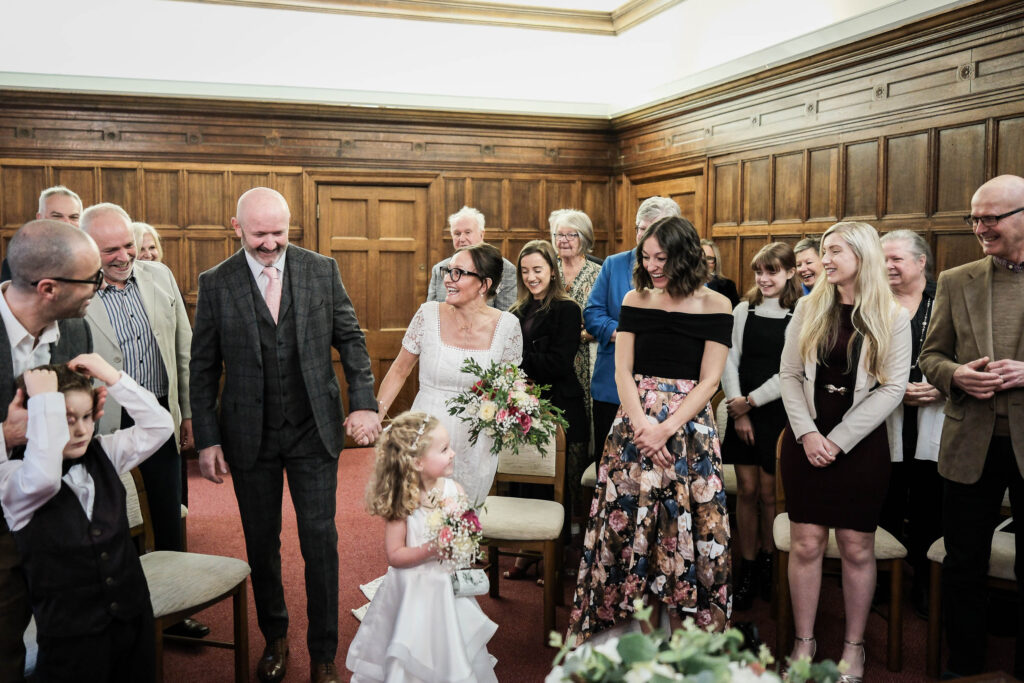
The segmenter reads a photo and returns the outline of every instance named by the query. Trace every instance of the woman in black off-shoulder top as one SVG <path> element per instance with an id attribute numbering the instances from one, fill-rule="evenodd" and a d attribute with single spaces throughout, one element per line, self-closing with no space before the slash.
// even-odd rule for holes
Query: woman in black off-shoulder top
<path id="1" fill-rule="evenodd" d="M 638 242 L 633 289 L 624 298 L 616 342 L 616 383 L 621 404 L 601 459 L 569 625 L 569 641 L 577 643 L 631 617 L 635 598 L 655 606 L 656 617 L 662 603 L 674 608 L 669 615 L 690 614 L 700 626 L 724 629 L 730 618 L 730 533 L 722 479 L 719 440 L 709 402 L 719 384 L 731 340 L 732 319 L 729 299 L 704 287 L 706 265 L 696 230 L 683 218 L 666 218 L 651 225 Z"/>

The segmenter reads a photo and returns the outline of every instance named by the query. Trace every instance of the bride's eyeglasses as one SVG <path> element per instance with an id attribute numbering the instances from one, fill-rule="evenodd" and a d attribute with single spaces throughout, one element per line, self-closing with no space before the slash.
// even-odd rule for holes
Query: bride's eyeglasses
<path id="1" fill-rule="evenodd" d="M 452 282 L 457 282 L 465 275 L 469 275 L 482 280 L 483 278 L 477 273 L 459 268 L 454 268 L 445 266 L 440 268 L 442 275 L 450 278 Z"/>

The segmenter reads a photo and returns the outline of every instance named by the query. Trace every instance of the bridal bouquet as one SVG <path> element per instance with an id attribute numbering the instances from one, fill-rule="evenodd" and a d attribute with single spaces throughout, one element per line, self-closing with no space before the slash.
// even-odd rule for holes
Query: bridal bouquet
<path id="1" fill-rule="evenodd" d="M 437 547 L 441 564 L 452 571 L 468 567 L 480 556 L 480 544 L 482 537 L 482 528 L 476 509 L 472 507 L 466 495 L 442 497 L 433 492 L 429 500 L 434 509 L 427 515 L 427 529 L 430 540 Z"/>
<path id="2" fill-rule="evenodd" d="M 720 633 L 703 630 L 690 617 L 670 636 L 660 630 L 653 630 L 648 634 L 637 632 L 610 638 L 595 647 L 587 643 L 574 650 L 563 644 L 561 635 L 552 632 L 550 645 L 561 648 L 554 662 L 554 667 L 544 683 L 583 683 L 613 681 L 664 683 L 674 682 L 711 683 L 752 683 L 756 681 L 780 683 L 781 677 L 769 667 L 774 659 L 763 643 L 757 655 L 743 648 L 744 636 L 738 629 L 730 629 Z M 802 683 L 813 680 L 819 683 L 835 683 L 842 670 L 830 661 L 812 663 L 808 657 L 791 663 L 787 680 L 793 683 Z M 634 604 L 636 619 L 650 627 L 650 610 L 638 599 Z"/>
<path id="3" fill-rule="evenodd" d="M 446 401 L 450 413 L 470 425 L 470 444 L 475 445 L 481 432 L 492 437 L 491 453 L 496 456 L 505 448 L 528 444 L 539 448 L 553 438 L 559 425 L 567 430 L 568 424 L 562 416 L 562 411 L 540 396 L 541 391 L 549 387 L 531 385 L 520 368 L 510 363 L 493 363 L 485 370 L 474 359 L 467 359 L 461 368 L 462 372 L 472 374 L 480 378 L 468 391 Z"/>

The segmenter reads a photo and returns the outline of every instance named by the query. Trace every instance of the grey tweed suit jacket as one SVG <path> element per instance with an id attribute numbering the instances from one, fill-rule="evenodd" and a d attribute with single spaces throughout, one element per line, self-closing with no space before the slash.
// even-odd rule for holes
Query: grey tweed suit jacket
<path id="1" fill-rule="evenodd" d="M 198 449 L 220 444 L 229 465 L 247 468 L 254 464 L 261 447 L 264 381 L 252 275 L 242 249 L 200 276 L 190 364 L 190 394 L 194 434 Z M 350 409 L 377 411 L 372 372 L 364 338 L 334 259 L 289 244 L 285 261 L 286 283 L 290 283 L 298 340 L 299 368 L 282 368 L 282 372 L 301 372 L 315 420 L 327 457 L 337 458 L 344 445 L 343 413 L 339 384 L 332 365 L 331 346 L 338 350 L 348 386 Z M 218 387 L 223 372 L 224 382 L 218 409 Z"/>

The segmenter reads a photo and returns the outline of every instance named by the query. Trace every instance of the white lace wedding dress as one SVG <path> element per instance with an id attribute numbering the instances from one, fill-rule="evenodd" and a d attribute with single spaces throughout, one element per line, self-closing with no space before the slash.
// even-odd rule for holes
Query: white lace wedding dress
<path id="1" fill-rule="evenodd" d="M 347 654 L 346 667 L 353 672 L 352 683 L 498 683 L 494 673 L 495 660 L 485 647 L 498 626 L 485 615 L 473 597 L 455 597 L 449 573 L 438 561 L 429 562 L 405 569 L 390 568 L 373 599 Z M 420 506 L 407 519 L 407 546 L 417 547 L 429 541 L 426 522 L 429 509 Z M 452 480 L 445 479 L 443 496 L 454 496 L 458 491 Z"/>
<path id="2" fill-rule="evenodd" d="M 460 370 L 465 359 L 473 358 L 485 369 L 494 361 L 511 363 L 518 366 L 522 356 L 522 335 L 518 320 L 513 314 L 502 312 L 493 335 L 489 349 L 463 349 L 444 344 L 441 340 L 439 312 L 440 302 L 428 302 L 421 305 L 410 324 L 403 340 L 403 347 L 408 351 L 419 356 L 419 390 L 411 410 L 425 412 L 437 417 L 449 432 L 455 456 L 453 478 L 463 486 L 469 499 L 477 504 L 482 504 L 493 482 L 498 458 L 490 453 L 492 440 L 481 434 L 475 446 L 469 444 L 468 425 L 456 417 L 448 414 L 447 400 L 468 390 L 477 378 Z"/>

